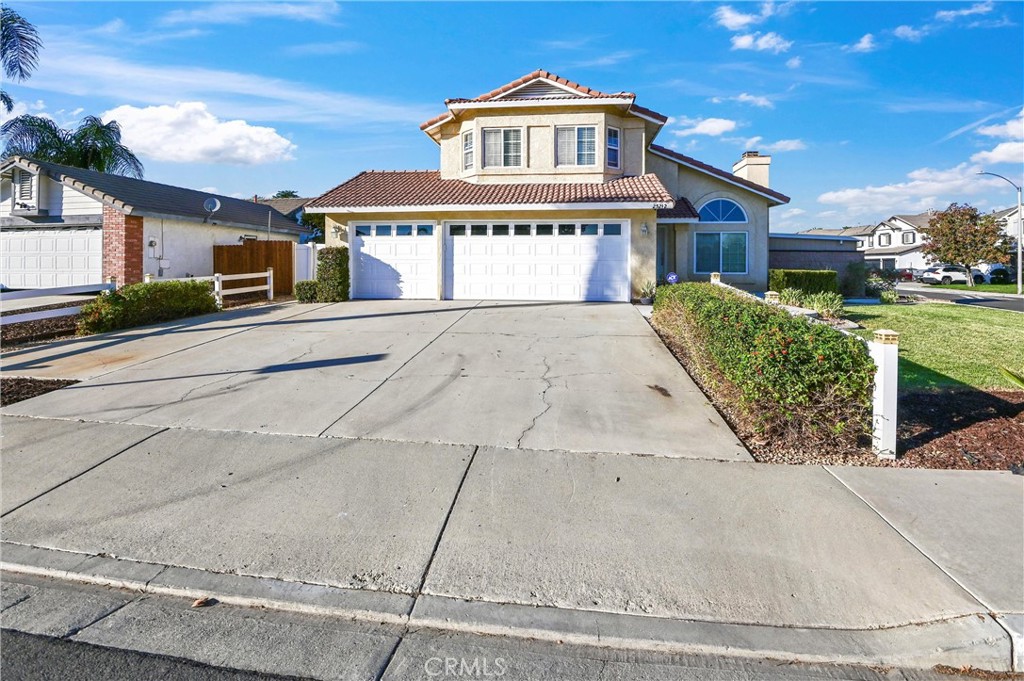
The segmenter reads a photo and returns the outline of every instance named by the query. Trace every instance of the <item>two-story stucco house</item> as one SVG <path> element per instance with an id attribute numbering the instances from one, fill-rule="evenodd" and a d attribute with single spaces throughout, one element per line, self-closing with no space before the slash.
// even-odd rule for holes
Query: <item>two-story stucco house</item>
<path id="1" fill-rule="evenodd" d="M 836 229 L 814 228 L 800 233 L 810 235 L 825 235 L 851 237 L 858 239 L 858 250 L 864 254 L 866 264 L 870 267 L 885 270 L 908 269 L 923 269 L 930 266 L 928 258 L 921 249 L 927 236 L 919 230 L 927 226 L 935 211 L 931 210 L 916 214 L 893 215 L 877 224 Z"/>
<path id="2" fill-rule="evenodd" d="M 770 157 L 747 151 L 729 173 L 653 143 L 668 118 L 637 104 L 634 93 L 600 93 L 545 71 L 536 71 L 474 99 L 446 99 L 446 111 L 420 126 L 440 148 L 439 171 L 365 171 L 308 203 L 305 210 L 325 214 L 327 245 L 349 245 L 352 264 L 352 295 L 358 298 L 497 299 L 629 301 L 644 284 L 676 271 L 681 280 L 703 280 L 718 271 L 727 282 L 753 290 L 767 287 L 769 209 L 790 199 L 767 186 Z"/>

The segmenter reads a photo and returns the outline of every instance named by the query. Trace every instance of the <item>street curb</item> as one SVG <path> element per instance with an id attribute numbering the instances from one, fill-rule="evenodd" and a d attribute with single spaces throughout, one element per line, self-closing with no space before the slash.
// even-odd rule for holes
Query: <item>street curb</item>
<path id="1" fill-rule="evenodd" d="M 1013 671 L 1013 646 L 1009 636 L 990 614 L 980 612 L 947 620 L 911 624 L 883 629 L 847 630 L 681 620 L 615 613 L 464 600 L 448 596 L 429 594 L 412 595 L 292 582 L 279 579 L 228 574 L 3 542 L 0 546 L 0 570 L 115 587 L 143 593 L 191 598 L 210 597 L 227 604 L 455 632 L 560 642 L 615 649 L 682 654 L 707 654 L 760 659 L 769 658 L 806 662 L 931 667 L 938 664 L 973 667 L 995 671 Z"/>

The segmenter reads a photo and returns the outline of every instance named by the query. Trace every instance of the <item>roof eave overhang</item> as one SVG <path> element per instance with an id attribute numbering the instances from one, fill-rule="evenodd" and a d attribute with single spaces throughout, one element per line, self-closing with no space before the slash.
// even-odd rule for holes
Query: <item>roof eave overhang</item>
<path id="1" fill-rule="evenodd" d="M 710 172 L 705 169 L 669 155 L 663 153 L 655 149 L 648 147 L 649 152 L 666 159 L 727 183 L 749 192 L 759 195 L 766 199 L 774 205 L 783 205 L 789 203 L 790 198 L 786 197 L 783 199 L 764 192 L 759 191 L 742 183 L 731 180 L 727 177 Z"/>
<path id="2" fill-rule="evenodd" d="M 490 100 L 479 102 L 452 102 L 447 105 L 451 112 L 462 110 L 500 108 L 518 108 L 551 107 L 559 106 L 566 107 L 586 106 L 590 107 L 607 106 L 631 106 L 633 100 L 626 98 L 607 97 L 595 98 L 583 96 L 575 97 L 547 99 L 543 98 L 508 100 Z"/>
<path id="3" fill-rule="evenodd" d="M 307 207 L 307 212 L 328 214 L 333 213 L 361 214 L 366 213 L 405 213 L 450 211 L 459 212 L 510 211 L 576 210 L 649 210 L 665 207 L 666 201 L 623 201 L 513 204 L 435 204 L 401 205 Z"/>
<path id="4" fill-rule="evenodd" d="M 658 217 L 656 221 L 660 224 L 690 224 L 700 222 L 699 217 L 690 218 L 676 217 Z"/>
<path id="5" fill-rule="evenodd" d="M 132 215 L 156 219 L 172 220 L 184 222 L 191 222 L 221 227 L 237 228 L 264 232 L 268 229 L 266 223 L 246 223 L 222 220 L 215 218 L 211 219 L 192 215 L 182 215 L 152 211 L 136 210 Z M 297 225 L 293 228 L 285 228 L 271 224 L 270 231 L 278 233 L 304 234 L 310 230 L 304 230 Z"/>

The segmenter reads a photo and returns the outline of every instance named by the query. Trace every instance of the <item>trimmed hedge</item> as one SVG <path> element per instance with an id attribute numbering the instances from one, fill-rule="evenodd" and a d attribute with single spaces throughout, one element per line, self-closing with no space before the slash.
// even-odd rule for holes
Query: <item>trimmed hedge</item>
<path id="1" fill-rule="evenodd" d="M 212 294 L 213 288 L 212 281 L 159 281 L 157 282 L 130 284 L 108 294 L 104 294 L 83 306 L 79 315 L 77 330 L 80 335 L 84 335 L 140 326 L 216 312 L 218 308 Z"/>
<path id="2" fill-rule="evenodd" d="M 769 269 L 769 289 L 773 291 L 780 291 L 787 288 L 796 288 L 807 294 L 823 292 L 839 292 L 839 283 L 837 273 L 832 270 L 805 270 L 783 269 Z"/>
<path id="3" fill-rule="evenodd" d="M 349 268 L 349 256 L 347 247 L 328 247 L 319 250 L 318 255 L 317 280 L 318 287 L 317 298 L 318 302 L 324 303 L 341 302 L 349 300 L 350 277 Z"/>
<path id="4" fill-rule="evenodd" d="M 862 445 L 864 436 L 869 435 L 874 364 L 863 342 L 825 325 L 789 315 L 785 310 L 711 284 L 685 283 L 659 288 L 654 307 L 653 324 L 666 343 L 725 411 L 762 438 L 771 438 L 771 446 L 806 449 L 825 446 L 851 451 Z"/>
<path id="5" fill-rule="evenodd" d="M 294 295 L 299 303 L 317 303 L 319 283 L 314 280 L 302 280 L 295 283 L 294 290 Z"/>

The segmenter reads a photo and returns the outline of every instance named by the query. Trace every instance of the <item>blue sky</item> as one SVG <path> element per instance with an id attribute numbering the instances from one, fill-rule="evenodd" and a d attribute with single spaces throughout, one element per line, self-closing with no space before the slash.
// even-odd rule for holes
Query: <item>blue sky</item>
<path id="1" fill-rule="evenodd" d="M 981 167 L 1021 182 L 1024 171 L 1024 2 L 423 3 L 237 2 L 10 2 L 11 6 L 39 28 L 45 43 L 38 70 L 28 82 L 6 85 L 22 112 L 43 113 L 68 126 L 87 113 L 117 119 L 146 166 L 146 179 L 241 196 L 291 189 L 314 196 L 365 169 L 422 169 L 438 167 L 438 148 L 417 128 L 420 122 L 442 111 L 445 97 L 474 97 L 540 67 L 599 90 L 636 92 L 638 103 L 672 117 L 657 141 L 726 170 L 748 147 L 773 154 L 771 186 L 793 197 L 789 205 L 772 210 L 772 228 L 780 231 L 876 222 L 892 214 L 944 207 L 951 201 L 969 202 L 985 210 L 1009 206 L 1015 198 L 1009 184 L 975 175 Z"/>

